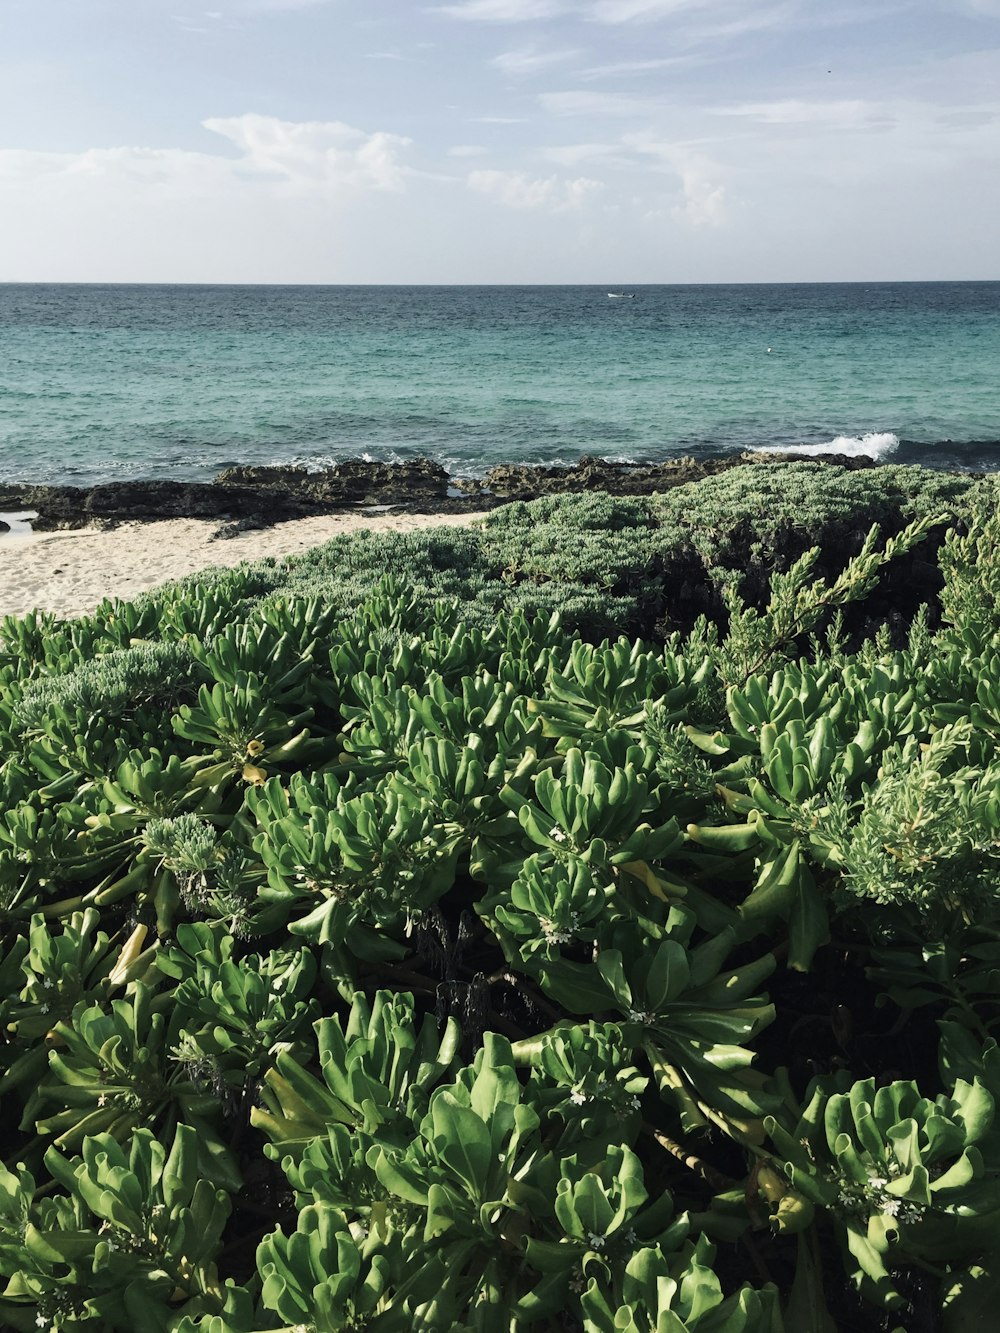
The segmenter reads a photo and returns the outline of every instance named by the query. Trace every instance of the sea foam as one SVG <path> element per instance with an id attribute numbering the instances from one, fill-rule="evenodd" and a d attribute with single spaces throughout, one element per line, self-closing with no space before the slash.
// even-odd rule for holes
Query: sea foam
<path id="1" fill-rule="evenodd" d="M 818 456 L 836 454 L 848 456 L 866 456 L 878 461 L 891 457 L 899 447 L 900 440 L 893 432 L 870 432 L 860 436 L 839 436 L 828 442 L 811 444 L 767 445 L 755 446 L 753 451 L 762 452 L 787 453 Z"/>

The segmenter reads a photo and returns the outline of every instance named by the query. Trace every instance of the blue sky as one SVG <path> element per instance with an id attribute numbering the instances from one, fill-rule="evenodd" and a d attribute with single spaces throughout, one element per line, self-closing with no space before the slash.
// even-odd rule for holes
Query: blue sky
<path id="1" fill-rule="evenodd" d="M 1000 0 L 441 0 L 4 0 L 0 18 L 0 280 L 350 282 L 653 282 L 1000 278 Z"/>

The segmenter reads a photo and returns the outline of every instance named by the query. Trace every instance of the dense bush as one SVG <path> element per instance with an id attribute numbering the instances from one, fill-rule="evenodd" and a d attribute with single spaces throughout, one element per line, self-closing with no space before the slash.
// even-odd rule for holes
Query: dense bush
<path id="1" fill-rule="evenodd" d="M 844 476 L 801 464 L 763 510 L 763 471 L 643 502 L 591 498 L 508 507 L 477 532 L 337 542 L 299 560 L 204 576 L 70 623 L 39 615 L 0 624 L 0 1096 L 9 1129 L 0 1181 L 0 1320 L 7 1328 L 247 1333 L 257 1330 L 559 1330 L 724 1333 L 987 1329 L 999 1294 L 1000 1098 L 1000 528 L 992 486 L 887 469 Z M 653 643 L 622 635 L 588 643 L 604 623 L 667 625 L 679 561 L 698 569 L 724 612 Z M 936 571 L 935 609 L 865 636 L 865 616 L 896 569 L 922 559 Z M 808 549 L 812 533 L 837 531 L 842 558 Z"/>
<path id="2" fill-rule="evenodd" d="M 817 572 L 832 578 L 857 551 L 874 523 L 889 537 L 916 519 L 941 515 L 964 516 L 980 494 L 994 495 L 994 482 L 896 466 L 851 473 L 816 462 L 743 467 L 648 498 L 616 498 L 604 493 L 547 497 L 530 503 L 516 502 L 493 512 L 479 530 L 457 534 L 438 531 L 340 538 L 291 563 L 288 587 L 352 606 L 365 598 L 375 577 L 401 578 L 419 597 L 459 597 L 469 623 L 488 625 L 499 608 L 549 615 L 558 609 L 565 625 L 591 638 L 624 632 L 651 639 L 690 628 L 700 614 L 726 620 L 719 584 L 739 574 L 745 599 L 753 603 L 767 599 L 771 571 L 786 569 L 812 547 L 820 547 Z M 923 602 L 935 606 L 939 587 L 934 538 L 912 560 L 898 564 L 876 598 L 862 609 L 851 626 L 863 632 L 891 614 L 897 622 L 908 620 Z"/>

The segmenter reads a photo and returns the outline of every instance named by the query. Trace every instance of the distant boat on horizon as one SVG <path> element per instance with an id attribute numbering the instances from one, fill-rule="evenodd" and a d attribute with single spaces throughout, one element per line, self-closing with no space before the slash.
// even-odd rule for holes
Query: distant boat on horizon
<path id="1" fill-rule="evenodd" d="M 631 292 L 627 293 L 623 291 L 613 292 L 608 291 L 607 295 L 609 299 L 634 299 L 634 293 Z"/>

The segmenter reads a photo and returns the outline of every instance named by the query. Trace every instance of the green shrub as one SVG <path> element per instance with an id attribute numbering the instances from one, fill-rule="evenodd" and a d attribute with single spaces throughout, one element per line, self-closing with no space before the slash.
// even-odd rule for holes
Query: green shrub
<path id="1" fill-rule="evenodd" d="M 473 531 L 343 539 L 295 560 L 207 574 L 71 623 L 36 615 L 0 628 L 0 1087 L 9 1135 L 0 1181 L 0 1324 L 18 1330 L 256 1333 L 281 1329 L 761 1333 L 979 1327 L 996 1294 L 1000 1068 L 1000 634 L 995 487 L 896 467 L 852 473 L 801 464 L 747 467 L 646 501 L 584 495 L 507 506 Z M 900 579 L 914 583 L 894 628 L 884 609 Z"/>

